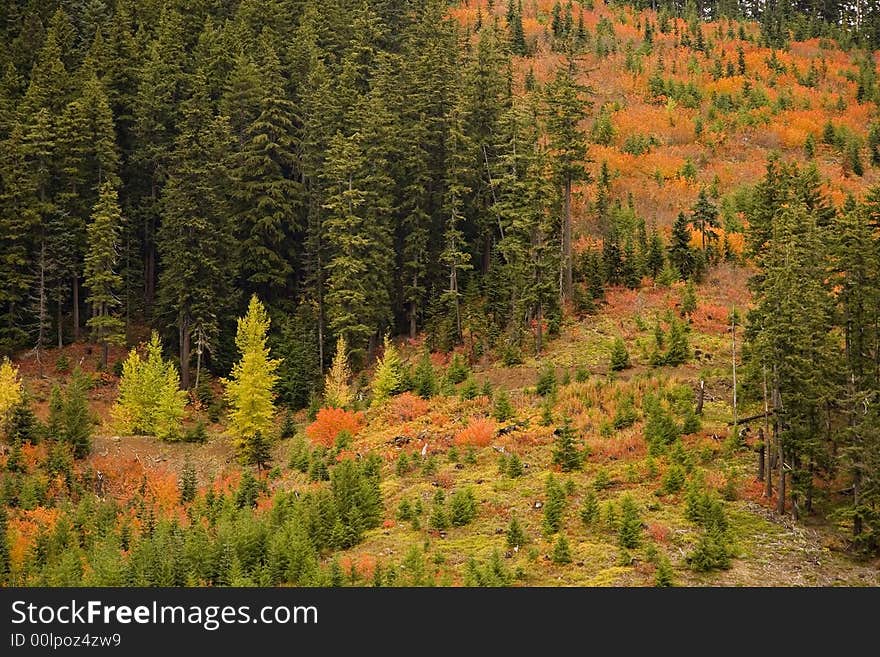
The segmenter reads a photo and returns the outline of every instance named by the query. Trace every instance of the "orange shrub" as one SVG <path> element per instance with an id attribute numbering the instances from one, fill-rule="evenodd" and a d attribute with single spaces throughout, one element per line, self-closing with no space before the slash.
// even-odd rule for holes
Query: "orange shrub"
<path id="1" fill-rule="evenodd" d="M 493 439 L 496 427 L 493 419 L 480 417 L 471 419 L 467 427 L 458 433 L 455 437 L 454 441 L 456 445 L 474 446 L 481 447 L 489 445 Z"/>
<path id="2" fill-rule="evenodd" d="M 589 448 L 591 461 L 602 462 L 621 460 L 627 460 L 644 457 L 646 450 L 646 446 L 640 435 L 631 430 L 627 431 L 617 432 L 606 438 L 596 435 L 589 436 L 585 442 Z"/>
<path id="3" fill-rule="evenodd" d="M 341 462 L 344 460 L 356 460 L 356 453 L 351 450 L 340 450 L 336 457 L 336 462 Z"/>
<path id="4" fill-rule="evenodd" d="M 420 397 L 409 392 L 405 392 L 393 398 L 390 405 L 390 411 L 393 416 L 402 421 L 410 421 L 425 414 L 429 408 L 429 403 Z"/>
<path id="5" fill-rule="evenodd" d="M 728 309 L 724 306 L 713 304 L 699 304 L 696 310 L 691 316 L 691 322 L 692 326 L 701 330 L 708 331 L 722 332 L 726 330 L 728 323 Z"/>
<path id="6" fill-rule="evenodd" d="M 670 531 L 668 527 L 657 523 L 653 523 L 648 526 L 648 534 L 652 539 L 654 541 L 658 543 L 667 543 L 670 537 Z"/>
<path id="7" fill-rule="evenodd" d="M 441 488 L 446 489 L 451 489 L 454 484 L 454 478 L 451 472 L 447 471 L 442 471 L 435 476 L 433 480 L 435 484 Z"/>
<path id="8" fill-rule="evenodd" d="M 348 576 L 353 570 L 360 579 L 369 581 L 373 577 L 377 561 L 373 555 L 364 553 L 356 557 L 347 555 L 340 559 L 340 565 L 344 573 Z"/>
<path id="9" fill-rule="evenodd" d="M 341 431 L 347 431 L 353 436 L 357 434 L 364 424 L 363 413 L 335 408 L 323 408 L 318 411 L 315 421 L 306 428 L 306 436 L 314 443 L 328 447 L 332 447 Z"/>

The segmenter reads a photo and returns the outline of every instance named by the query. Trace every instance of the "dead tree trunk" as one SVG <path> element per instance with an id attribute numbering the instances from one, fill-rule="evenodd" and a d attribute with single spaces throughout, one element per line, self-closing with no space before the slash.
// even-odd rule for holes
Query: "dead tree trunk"
<path id="1" fill-rule="evenodd" d="M 190 353 L 191 349 L 190 336 L 189 319 L 184 312 L 181 312 L 179 328 L 180 362 L 180 369 L 181 387 L 185 390 L 189 389 L 190 375 Z"/>
<path id="2" fill-rule="evenodd" d="M 699 385 L 697 393 L 697 398 L 695 412 L 698 416 L 703 414 L 703 410 L 705 387 L 705 382 L 701 378 Z"/>
<path id="3" fill-rule="evenodd" d="M 758 463 L 758 468 L 757 481 L 764 481 L 765 471 L 765 447 L 763 441 L 759 441 L 757 449 Z"/>

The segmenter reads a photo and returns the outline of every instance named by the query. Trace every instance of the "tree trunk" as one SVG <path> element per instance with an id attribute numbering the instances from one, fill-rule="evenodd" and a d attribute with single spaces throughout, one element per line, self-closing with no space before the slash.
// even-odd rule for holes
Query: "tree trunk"
<path id="1" fill-rule="evenodd" d="M 806 513 L 812 513 L 813 489 L 813 483 L 814 463 L 812 459 L 811 459 L 808 466 L 808 477 L 805 495 L 804 509 Z"/>
<path id="2" fill-rule="evenodd" d="M 318 351 L 319 365 L 319 371 L 323 377 L 324 371 L 324 314 L 323 291 L 323 270 L 322 247 L 320 224 L 316 221 L 316 251 L 316 257 L 317 265 L 316 270 L 317 288 L 316 292 L 317 298 L 317 306 Z"/>
<path id="3" fill-rule="evenodd" d="M 46 329 L 49 322 L 48 317 L 48 307 L 46 291 L 45 276 L 46 248 L 44 239 L 41 244 L 39 268 L 38 311 L 38 333 L 35 348 L 35 357 L 38 364 L 40 378 L 44 377 L 42 357 L 42 349 L 46 340 Z"/>
<path id="4" fill-rule="evenodd" d="M 149 211 L 145 215 L 144 234 L 144 309 L 147 316 L 151 315 L 155 294 L 155 265 L 156 267 L 154 240 L 153 235 L 155 227 Z M 151 187 L 151 191 L 152 207 L 155 207 L 158 197 L 158 187 L 154 176 Z"/>
<path id="5" fill-rule="evenodd" d="M 195 389 L 198 390 L 200 379 L 200 374 L 202 357 L 203 347 L 203 333 L 200 325 L 198 329 L 199 335 L 198 340 L 197 351 L 196 368 L 195 385 Z"/>
<path id="6" fill-rule="evenodd" d="M 765 471 L 765 447 L 763 443 L 759 443 L 757 451 L 758 457 L 758 468 L 757 481 L 764 481 Z"/>
<path id="7" fill-rule="evenodd" d="M 417 304 L 415 300 L 410 301 L 409 318 L 409 331 L 411 339 L 415 339 L 417 334 Z M 419 282 L 417 277 L 414 273 L 413 278 L 413 287 L 415 290 Z"/>
<path id="8" fill-rule="evenodd" d="M 738 419 L 737 416 L 738 412 L 737 405 L 737 387 L 736 364 L 736 324 L 734 320 L 732 323 L 732 372 L 733 394 L 733 417 L 734 427 L 736 427 Z M 704 244 L 704 252 L 705 250 L 705 242 Z M 705 239 L 705 232 L 704 234 L 704 241 Z"/>
<path id="9" fill-rule="evenodd" d="M 854 510 L 853 519 L 853 534 L 854 538 L 859 537 L 863 530 L 863 524 L 860 510 L 859 510 L 861 491 L 861 473 L 857 465 L 853 475 L 853 506 Z"/>
<path id="10" fill-rule="evenodd" d="M 456 341 L 460 343 L 462 336 L 462 327 L 458 294 L 457 271 L 454 263 L 450 268 L 450 290 L 453 294 L 455 315 L 456 337 Z"/>
<path id="11" fill-rule="evenodd" d="M 697 394 L 697 399 L 696 403 L 695 414 L 699 416 L 703 414 L 704 396 L 705 381 L 701 378 Z"/>
<path id="12" fill-rule="evenodd" d="M 762 367 L 763 381 L 764 413 L 764 427 L 762 431 L 765 443 L 765 452 L 768 463 L 766 464 L 764 480 L 764 497 L 769 499 L 772 495 L 772 479 L 773 459 L 771 440 L 771 433 L 769 423 L 769 409 L 767 392 L 766 367 Z"/>
<path id="13" fill-rule="evenodd" d="M 155 296 L 155 270 L 156 264 L 155 253 L 153 244 L 149 243 L 146 245 L 145 266 L 145 306 L 146 314 L 151 315 L 153 305 Z"/>
<path id="14" fill-rule="evenodd" d="M 565 180 L 564 203 L 564 214 L 562 244 L 563 268 L 563 300 L 570 300 L 572 297 L 573 279 L 572 272 L 572 244 L 571 246 L 572 235 L 571 202 L 572 184 L 571 176 L 567 175 Z"/>
<path id="15" fill-rule="evenodd" d="M 78 277 L 75 273 L 72 278 L 72 298 L 73 310 L 72 314 L 73 332 L 73 338 L 75 342 L 80 341 L 80 326 L 79 303 L 79 288 Z"/>
<path id="16" fill-rule="evenodd" d="M 536 337 L 536 352 L 539 357 L 542 351 L 543 333 L 542 325 L 543 321 L 542 303 L 538 302 L 537 307 L 536 324 L 537 328 Z"/>
<path id="17" fill-rule="evenodd" d="M 57 345 L 59 349 L 63 347 L 63 316 L 62 312 L 63 308 L 63 303 L 62 296 L 59 292 L 57 303 Z"/>
<path id="18" fill-rule="evenodd" d="M 779 453 L 778 457 L 779 469 L 777 499 L 777 513 L 780 515 L 784 514 L 785 510 L 785 499 L 786 475 L 784 461 L 784 453 L 780 439 L 779 444 Z"/>
<path id="19" fill-rule="evenodd" d="M 190 365 L 191 339 L 189 327 L 189 320 L 182 312 L 179 321 L 180 368 L 181 387 L 185 390 L 189 390 L 190 374 Z"/>

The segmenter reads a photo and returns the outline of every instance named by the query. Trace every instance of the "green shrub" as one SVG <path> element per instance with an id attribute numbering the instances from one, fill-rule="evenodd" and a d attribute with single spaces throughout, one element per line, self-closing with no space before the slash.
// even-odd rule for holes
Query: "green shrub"
<path id="1" fill-rule="evenodd" d="M 685 473 L 683 468 L 677 464 L 672 464 L 667 471 L 662 481 L 662 491 L 666 494 L 674 494 L 680 492 L 684 486 L 685 480 Z"/>
<path id="2" fill-rule="evenodd" d="M 624 495 L 621 501 L 620 514 L 620 520 L 618 528 L 618 541 L 621 548 L 628 549 L 634 549 L 638 548 L 641 542 L 642 526 L 642 521 L 637 507 L 634 501 L 630 495 Z"/>
<path id="3" fill-rule="evenodd" d="M 566 498 L 565 493 L 551 473 L 547 478 L 545 484 L 545 497 L 543 519 L 543 526 L 545 534 L 551 535 L 559 531 L 562 524 L 564 510 L 566 503 Z"/>
<path id="4" fill-rule="evenodd" d="M 560 533 L 554 547 L 552 554 L 552 560 L 554 564 L 561 565 L 571 563 L 572 559 L 571 552 L 566 537 L 564 533 Z"/>
<path id="5" fill-rule="evenodd" d="M 613 428 L 619 430 L 632 426 L 638 420 L 638 414 L 635 408 L 633 396 L 630 394 L 624 394 L 620 400 L 617 406 L 613 420 Z"/>
<path id="6" fill-rule="evenodd" d="M 506 544 L 509 549 L 520 548 L 526 544 L 526 537 L 524 532 L 516 517 L 512 517 L 507 529 L 506 536 Z"/>
<path id="7" fill-rule="evenodd" d="M 450 498 L 450 510 L 449 515 L 452 526 L 462 526 L 467 524 L 473 520 L 476 516 L 476 500 L 472 491 L 470 488 L 456 490 Z"/>
<path id="8" fill-rule="evenodd" d="M 513 406 L 507 393 L 504 389 L 500 389 L 495 396 L 493 412 L 494 418 L 499 422 L 505 422 L 511 419 L 515 416 L 515 412 Z"/>
<path id="9" fill-rule="evenodd" d="M 612 371 L 620 371 L 630 367 L 630 357 L 623 339 L 617 337 L 612 346 L 610 367 Z"/>
<path id="10" fill-rule="evenodd" d="M 208 437 L 204 421 L 198 420 L 194 426 L 187 429 L 184 434 L 184 441 L 194 443 L 204 443 L 207 441 Z"/>
<path id="11" fill-rule="evenodd" d="M 453 384 L 457 384 L 466 380 L 470 373 L 470 369 L 465 360 L 461 354 L 454 354 L 448 366 L 446 374 L 446 379 Z"/>
<path id="12" fill-rule="evenodd" d="M 545 396 L 551 395 L 557 390 L 557 380 L 555 368 L 552 363 L 548 363 L 543 367 L 536 384 L 536 391 L 538 395 Z"/>

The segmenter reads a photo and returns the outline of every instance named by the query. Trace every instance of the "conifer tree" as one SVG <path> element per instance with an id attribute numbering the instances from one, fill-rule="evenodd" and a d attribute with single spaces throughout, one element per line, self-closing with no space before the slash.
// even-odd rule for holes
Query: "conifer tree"
<path id="1" fill-rule="evenodd" d="M 573 286 L 572 267 L 572 216 L 571 205 L 572 187 L 574 183 L 589 180 L 583 163 L 588 162 L 586 139 L 578 126 L 589 104 L 584 96 L 589 90 L 577 81 L 577 71 L 572 59 L 567 64 L 557 69 L 555 79 L 546 86 L 546 97 L 547 111 L 546 122 L 551 144 L 555 152 L 555 167 L 562 188 L 563 204 L 562 244 L 562 267 L 563 277 L 561 295 L 562 299 L 571 299 Z"/>
<path id="2" fill-rule="evenodd" d="M 384 339 L 384 346 L 382 358 L 378 362 L 372 384 L 372 406 L 379 406 L 391 397 L 403 391 L 403 364 L 396 348 L 387 335 Z"/>
<path id="3" fill-rule="evenodd" d="M 792 467 L 793 507 L 796 514 L 809 497 L 812 477 L 805 477 L 810 462 L 824 457 L 818 442 L 823 405 L 836 395 L 835 379 L 830 373 L 836 367 L 839 351 L 833 344 L 830 328 L 832 320 L 831 297 L 827 288 L 824 263 L 828 241 L 824 229 L 818 224 L 819 206 L 812 213 L 803 202 L 795 202 L 780 209 L 773 218 L 771 237 L 760 260 L 762 272 L 753 282 L 756 306 L 749 314 L 750 359 L 755 373 L 767 370 L 768 388 L 774 401 L 781 441 L 780 457 Z M 785 487 L 781 485 L 776 507 L 783 512 Z M 781 478 L 786 476 L 785 469 L 780 469 Z"/>
<path id="4" fill-rule="evenodd" d="M 226 397 L 231 408 L 229 415 L 229 431 L 235 441 L 240 453 L 245 456 L 249 455 L 258 433 L 261 437 L 270 435 L 273 429 L 274 407 L 274 388 L 277 378 L 276 372 L 279 362 L 270 358 L 267 337 L 270 321 L 267 311 L 255 294 L 250 299 L 246 315 L 238 320 L 236 344 L 241 357 L 234 365 L 228 379 L 224 380 Z"/>
<path id="5" fill-rule="evenodd" d="M 618 541 L 621 547 L 625 549 L 634 549 L 638 548 L 641 542 L 642 522 L 638 509 L 634 501 L 630 495 L 624 495 L 620 507 L 620 520 L 618 526 Z"/>
<path id="6" fill-rule="evenodd" d="M 612 345 L 610 367 L 612 371 L 620 371 L 631 367 L 629 354 L 623 339 L 618 337 L 614 341 Z"/>
<path id="7" fill-rule="evenodd" d="M 438 386 L 437 377 L 432 363 L 430 357 L 430 353 L 426 350 L 423 354 L 416 367 L 414 373 L 413 390 L 424 399 L 428 399 L 434 396 L 438 391 Z"/>
<path id="8" fill-rule="evenodd" d="M 667 587 L 674 586 L 673 571 L 668 558 L 664 555 L 660 559 L 656 569 L 655 580 L 655 586 L 660 587 Z"/>
<path id="9" fill-rule="evenodd" d="M 346 408 L 352 403 L 352 396 L 349 382 L 351 377 L 350 367 L 348 361 L 348 347 L 344 337 L 340 336 L 337 341 L 336 350 L 331 367 L 325 378 L 324 389 L 324 402 L 327 407 Z"/>
<path id="10" fill-rule="evenodd" d="M 160 217 L 160 197 L 172 155 L 177 126 L 181 125 L 179 100 L 185 93 L 185 72 L 189 59 L 185 49 L 185 37 L 182 16 L 176 8 L 164 7 L 161 12 L 154 38 L 145 45 L 141 60 L 133 106 L 133 129 L 134 143 L 131 159 L 137 176 L 132 194 L 132 203 L 136 205 L 142 221 L 138 233 L 143 259 L 144 309 L 150 314 L 155 300 L 158 269 L 156 235 Z"/>
<path id="11" fill-rule="evenodd" d="M 543 520 L 543 527 L 545 535 L 551 535 L 559 531 L 562 525 L 566 499 L 565 492 L 552 474 L 549 474 L 545 482 L 545 496 Z"/>
<path id="12" fill-rule="evenodd" d="M 699 231 L 703 253 L 705 253 L 708 245 L 717 240 L 719 235 L 713 230 L 719 227 L 717 208 L 712 203 L 707 196 L 705 188 L 701 188 L 696 202 L 691 210 L 691 222 L 695 228 Z"/>
<path id="13" fill-rule="evenodd" d="M 181 380 L 183 389 L 190 388 L 192 352 L 196 352 L 196 381 L 200 377 L 203 358 L 218 351 L 221 323 L 230 318 L 230 308 L 236 297 L 232 284 L 236 271 L 232 228 L 227 195 L 230 179 L 227 167 L 231 138 L 227 121 L 212 115 L 203 74 L 192 75 L 193 96 L 182 104 L 183 121 L 176 139 L 167 182 L 162 192 L 160 208 L 162 222 L 157 234 L 161 270 L 158 293 L 160 309 L 177 329 Z"/>
<path id="14" fill-rule="evenodd" d="M 505 422 L 511 419 L 515 416 L 515 412 L 510 400 L 509 396 L 505 389 L 501 388 L 495 396 L 493 412 L 493 415 L 498 422 Z"/>
<path id="15" fill-rule="evenodd" d="M 598 500 L 595 493 L 592 489 L 588 489 L 585 494 L 582 503 L 580 511 L 580 517 L 582 522 L 586 527 L 596 523 L 599 517 L 599 509 Z"/>
<path id="16" fill-rule="evenodd" d="M 238 220 L 241 244 L 241 275 L 245 290 L 259 295 L 270 307 L 274 307 L 288 289 L 292 268 L 289 255 L 295 252 L 290 241 L 300 227 L 299 212 L 302 202 L 302 187 L 295 177 L 297 168 L 294 116 L 294 107 L 284 94 L 282 66 L 273 46 L 271 34 L 265 32 L 259 40 L 257 69 L 261 94 L 257 116 L 244 128 L 240 144 L 233 155 L 231 168 L 233 207 Z"/>
<path id="17" fill-rule="evenodd" d="M 62 393 L 60 386 L 56 382 L 51 389 L 49 400 L 49 412 L 45 430 L 45 435 L 48 441 L 58 441 L 63 439 L 64 425 L 63 412 L 64 414 L 64 403 Z"/>
<path id="18" fill-rule="evenodd" d="M 121 304 L 119 297 L 122 280 L 118 272 L 119 228 L 122 221 L 118 201 L 118 195 L 111 182 L 107 181 L 101 187 L 99 199 L 94 209 L 91 223 L 88 228 L 88 253 L 86 254 L 84 271 L 86 287 L 90 290 L 87 301 L 92 307 L 92 316 L 87 323 L 94 335 L 94 339 L 102 345 L 102 366 L 107 367 L 109 345 L 121 343 L 124 338 L 123 333 L 124 323 L 117 315 L 117 310 Z"/>
<path id="19" fill-rule="evenodd" d="M 689 278 L 696 272 L 696 259 L 690 244 L 691 235 L 686 214 L 680 212 L 673 226 L 671 240 L 668 250 L 668 256 L 670 264 L 675 267 L 684 281 Z"/>
<path id="20" fill-rule="evenodd" d="M 0 427 L 5 426 L 11 412 L 22 400 L 23 390 L 19 373 L 18 367 L 12 364 L 8 358 L 4 357 L 0 365 Z"/>
<path id="21" fill-rule="evenodd" d="M 145 434 L 171 440 L 177 439 L 180 434 L 180 425 L 186 401 L 186 392 L 179 390 L 179 378 L 177 369 L 172 362 L 163 359 L 161 341 L 157 332 L 153 330 L 150 341 L 146 346 L 146 358 L 142 359 L 136 348 L 132 349 L 123 365 L 117 400 L 110 412 L 118 431 L 124 434 Z"/>
<path id="22" fill-rule="evenodd" d="M 508 526 L 506 534 L 506 541 L 508 549 L 521 548 L 526 542 L 525 534 L 516 516 L 513 516 Z"/>
<path id="23" fill-rule="evenodd" d="M 508 0 L 508 4 L 506 17 L 512 54 L 521 55 L 527 55 L 527 47 L 525 39 L 522 18 L 522 3 L 515 4 L 515 0 Z"/>
<path id="24" fill-rule="evenodd" d="M 356 363 L 362 363 L 368 343 L 385 317 L 387 298 L 384 285 L 378 284 L 377 277 L 382 277 L 385 270 L 379 242 L 382 228 L 370 223 L 366 206 L 369 195 L 363 186 L 362 174 L 367 164 L 362 137 L 359 133 L 347 138 L 338 132 L 331 140 L 324 172 L 324 209 L 326 213 L 323 229 L 330 255 L 326 265 L 326 286 L 325 305 L 330 329 L 337 335 L 344 336 L 350 348 L 350 356 Z"/>
<path id="25" fill-rule="evenodd" d="M 93 432 L 93 423 L 89 408 L 87 396 L 87 381 L 86 377 L 77 367 L 67 387 L 62 415 L 64 428 L 63 439 L 72 447 L 75 458 L 83 458 L 88 455 L 91 450 L 91 440 Z"/>
<path id="26" fill-rule="evenodd" d="M 576 442 L 576 432 L 571 425 L 571 420 L 568 416 L 563 419 L 563 426 L 559 427 L 555 430 L 554 446 L 552 462 L 560 467 L 563 472 L 569 472 L 581 468 L 584 456 L 583 452 L 577 448 Z"/>
<path id="27" fill-rule="evenodd" d="M 184 463 L 179 483 L 180 497 L 182 503 L 192 502 L 195 499 L 197 491 L 197 480 L 195 470 L 191 461 L 187 459 Z"/>
<path id="28" fill-rule="evenodd" d="M 438 258 L 448 273 L 448 283 L 440 297 L 440 302 L 446 314 L 446 321 L 449 327 L 445 332 L 444 347 L 450 348 L 459 342 L 462 337 L 461 302 L 462 274 L 472 269 L 471 257 L 467 250 L 462 227 L 465 218 L 463 213 L 466 198 L 473 190 L 470 182 L 469 157 L 472 145 L 464 131 L 465 127 L 462 120 L 460 108 L 454 107 L 449 122 L 449 155 L 443 211 L 445 216 L 443 238 L 443 248 Z"/>
<path id="29" fill-rule="evenodd" d="M 880 252 L 877 248 L 878 241 L 872 234 L 869 216 L 869 206 L 859 205 L 842 215 L 833 245 L 835 281 L 838 291 L 836 299 L 844 330 L 846 380 L 847 428 L 843 431 L 846 447 L 843 461 L 850 471 L 853 485 L 852 522 L 854 540 L 861 546 L 869 547 L 877 543 L 877 515 L 873 502 L 876 497 L 875 472 L 868 464 L 877 463 L 880 453 L 880 414 L 870 400 L 878 382 L 876 370 L 872 365 L 872 354 L 876 354 L 880 348 L 880 333 L 877 329 L 880 309 L 880 279 L 876 276 L 880 266 Z M 867 197 L 870 204 L 876 196 L 873 189 Z"/>
<path id="30" fill-rule="evenodd" d="M 572 559 L 570 550 L 567 539 L 564 532 L 561 532 L 553 548 L 552 559 L 553 563 L 560 565 L 571 563 Z"/>

